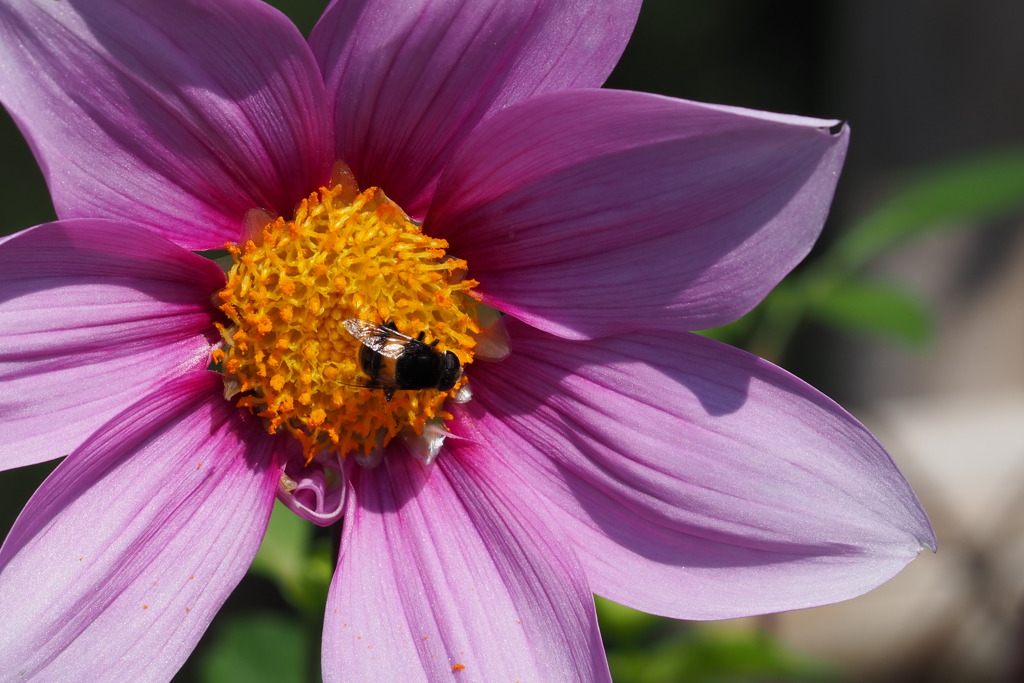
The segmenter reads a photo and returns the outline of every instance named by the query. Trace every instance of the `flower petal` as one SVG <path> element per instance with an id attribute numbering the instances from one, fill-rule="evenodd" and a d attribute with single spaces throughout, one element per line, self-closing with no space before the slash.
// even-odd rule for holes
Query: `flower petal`
<path id="1" fill-rule="evenodd" d="M 719 619 L 819 605 L 857 596 L 892 577 L 925 547 L 934 548 L 936 540 L 924 512 L 903 476 L 868 431 L 837 405 L 788 373 L 756 357 L 695 335 L 637 334 L 584 343 L 565 341 L 510 320 L 513 353 L 504 362 L 471 366 L 475 401 L 460 407 L 453 433 L 477 440 L 480 459 L 503 458 L 561 511 L 550 519 L 574 540 L 594 592 L 644 611 L 682 618 Z"/>
<path id="2" fill-rule="evenodd" d="M 79 219 L 52 223 L 21 232 L 0 242 L 0 423 L 0 468 L 6 469 L 67 455 L 104 422 L 151 390 L 184 371 L 205 368 L 210 361 L 212 321 L 217 313 L 209 297 L 224 284 L 224 275 L 213 262 L 179 248 L 156 235 L 107 221 Z"/>
<path id="3" fill-rule="evenodd" d="M 286 463 L 278 489 L 278 500 L 298 516 L 321 526 L 329 526 L 339 521 L 343 515 L 346 484 L 340 471 L 341 465 L 336 453 L 330 452 L 321 453 L 307 464 L 298 441 L 294 440 L 290 443 L 291 451 L 285 458 Z"/>
<path id="4" fill-rule="evenodd" d="M 17 677 L 56 680 L 168 680 L 186 659 L 218 609 L 248 568 L 268 523 L 280 471 L 273 466 L 272 443 L 259 422 L 221 399 L 219 375 L 200 371 L 178 379 L 110 421 L 94 438 L 60 464 L 28 503 L 0 552 L 0 611 L 4 616 L 4 628 L 0 630 L 0 669 Z"/>
<path id="5" fill-rule="evenodd" d="M 847 146 L 848 130 L 832 135 L 827 128 L 836 123 L 697 103 L 634 92 L 591 90 L 548 95 L 499 113 L 476 129 L 452 161 L 439 187 L 423 230 L 449 241 L 451 253 L 467 260 L 486 302 L 555 335 L 580 339 L 642 328 L 680 331 L 706 328 L 733 321 L 760 301 L 785 274 L 804 257 L 821 230 Z"/>
<path id="6" fill-rule="evenodd" d="M 474 452 L 449 443 L 435 464 L 426 468 L 408 454 L 392 447 L 379 468 L 349 467 L 353 485 L 347 498 L 340 558 L 328 601 L 324 638 L 324 671 L 326 680 L 449 681 L 454 674 L 482 681 L 588 681 L 609 679 L 590 592 L 578 562 L 564 537 L 546 524 L 543 501 L 533 499 L 524 483 L 498 462 L 479 459 Z"/>
<path id="7" fill-rule="evenodd" d="M 309 39 L 324 74 L 330 97 L 336 108 L 337 156 L 347 162 L 362 186 L 379 186 L 413 216 L 422 217 L 438 175 L 463 137 L 479 122 L 504 107 L 537 94 L 571 88 L 599 86 L 610 73 L 627 42 L 639 12 L 640 0 L 599 3 L 557 0 L 438 0 L 350 0 L 332 2 Z"/>
<path id="8" fill-rule="evenodd" d="M 316 65 L 300 33 L 282 14 L 257 0 L 220 0 L 213 2 L 150 0 L 110 0 L 103 2 L 44 2 L 11 0 L 0 5 L 0 63 L 4 64 L 0 98 L 26 135 L 47 178 L 59 217 L 117 217 L 142 225 L 190 249 L 219 248 L 224 242 L 238 240 L 245 212 L 254 206 L 289 214 L 297 202 L 328 179 L 333 159 L 333 141 L 323 85 Z"/>

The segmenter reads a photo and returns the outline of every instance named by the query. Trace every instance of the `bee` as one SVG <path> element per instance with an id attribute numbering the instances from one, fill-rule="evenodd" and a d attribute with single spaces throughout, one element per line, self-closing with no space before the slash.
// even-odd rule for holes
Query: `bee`
<path id="1" fill-rule="evenodd" d="M 391 401 L 396 391 L 430 389 L 445 391 L 451 390 L 462 375 L 462 369 L 458 357 L 451 351 L 440 352 L 436 348 L 438 340 L 428 343 L 424 341 L 425 333 L 421 331 L 416 339 L 399 332 L 393 320 L 380 325 L 352 317 L 343 322 L 345 329 L 363 345 L 359 353 L 359 365 L 370 381 L 360 386 L 383 389 L 386 401 Z"/>

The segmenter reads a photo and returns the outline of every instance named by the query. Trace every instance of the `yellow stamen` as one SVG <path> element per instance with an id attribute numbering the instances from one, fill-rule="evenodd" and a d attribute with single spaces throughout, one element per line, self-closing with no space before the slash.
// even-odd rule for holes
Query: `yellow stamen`
<path id="1" fill-rule="evenodd" d="M 447 241 L 430 238 L 376 187 L 357 194 L 353 187 L 322 188 L 300 204 L 293 220 L 275 219 L 242 245 L 226 245 L 234 261 L 226 287 L 219 293 L 220 307 L 231 323 L 218 326 L 225 345 L 213 354 L 226 375 L 225 386 L 240 394 L 238 403 L 263 417 L 271 434 L 284 428 L 302 443 L 308 460 L 324 450 L 368 454 L 407 429 L 419 435 L 429 420 L 450 419 L 443 403 L 465 383 L 464 378 L 447 393 L 432 389 L 397 391 L 389 402 L 383 390 L 360 388 L 367 380 L 359 365 L 360 342 L 343 327 L 345 319 L 358 318 L 379 326 L 392 320 L 399 331 L 414 338 L 422 331 L 427 343 L 438 340 L 438 351 L 452 351 L 464 366 L 472 362 L 478 325 L 471 290 L 478 283 L 464 278 L 466 262 L 446 256 Z"/>

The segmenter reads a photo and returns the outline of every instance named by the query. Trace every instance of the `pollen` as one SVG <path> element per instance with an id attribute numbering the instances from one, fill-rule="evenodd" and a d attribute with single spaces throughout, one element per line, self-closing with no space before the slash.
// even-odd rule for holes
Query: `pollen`
<path id="1" fill-rule="evenodd" d="M 401 433 L 422 434 L 426 425 L 451 418 L 444 405 L 466 383 L 463 377 L 448 391 L 429 389 L 387 392 L 365 375 L 359 359 L 363 344 L 342 323 L 353 318 L 378 326 L 389 324 L 405 336 L 422 338 L 440 352 L 453 352 L 463 367 L 471 363 L 479 329 L 472 289 L 478 283 L 465 278 L 467 262 L 447 255 L 447 241 L 430 237 L 377 187 L 361 191 L 345 183 L 322 189 L 301 202 L 291 220 L 271 219 L 243 243 L 225 245 L 234 260 L 225 287 L 215 297 L 228 322 L 218 326 L 224 344 L 212 354 L 225 376 L 225 393 L 263 419 L 270 434 L 285 430 L 301 443 L 308 461 L 324 451 L 370 455 Z"/>

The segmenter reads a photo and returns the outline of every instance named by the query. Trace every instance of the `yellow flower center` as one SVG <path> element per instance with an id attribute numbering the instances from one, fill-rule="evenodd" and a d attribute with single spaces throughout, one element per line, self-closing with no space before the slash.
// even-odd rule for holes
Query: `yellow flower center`
<path id="1" fill-rule="evenodd" d="M 212 355 L 225 374 L 226 395 L 241 395 L 237 403 L 263 417 L 271 434 L 284 428 L 303 444 L 307 462 L 322 451 L 370 454 L 406 429 L 420 435 L 428 422 L 450 418 L 443 405 L 466 382 L 462 376 L 447 392 L 436 388 L 410 389 L 401 387 L 402 371 L 396 371 L 395 352 L 415 348 L 423 355 L 455 354 L 462 367 L 472 362 L 477 332 L 476 303 L 470 292 L 477 283 L 463 278 L 466 262 L 446 256 L 447 242 L 424 235 L 418 226 L 377 187 L 360 192 L 346 184 L 322 189 L 302 202 L 291 221 L 278 218 L 264 226 L 261 235 L 240 245 L 226 245 L 234 260 L 226 287 L 217 294 L 230 324 L 218 326 L 225 344 Z M 381 330 L 390 324 L 398 333 L 383 346 L 385 332 L 357 337 L 352 329 Z M 404 337 L 414 338 L 424 335 L 419 345 Z"/>

